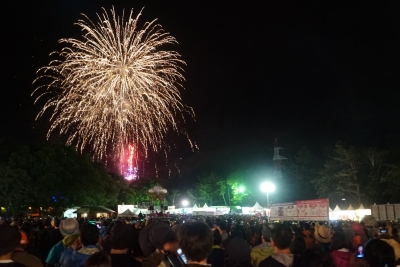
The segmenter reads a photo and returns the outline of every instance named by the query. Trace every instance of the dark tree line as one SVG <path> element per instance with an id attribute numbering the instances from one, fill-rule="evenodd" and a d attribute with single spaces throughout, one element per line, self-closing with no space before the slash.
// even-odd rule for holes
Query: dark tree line
<path id="1" fill-rule="evenodd" d="M 133 183 L 128 183 L 120 175 L 108 172 L 103 164 L 95 162 L 87 155 L 82 155 L 73 148 L 60 145 L 13 145 L 2 140 L 0 144 L 0 206 L 4 207 L 11 213 L 26 211 L 30 206 L 37 210 L 41 207 L 46 210 L 50 207 L 55 213 L 63 208 L 86 205 L 101 205 L 113 207 L 120 203 L 136 203 L 149 201 L 147 191 L 157 183 L 153 180 L 146 179 Z"/>
<path id="2" fill-rule="evenodd" d="M 211 171 L 199 176 L 196 183 L 189 189 L 180 193 L 190 198 L 192 202 L 201 205 L 205 203 L 213 205 L 252 205 L 257 201 L 266 206 L 265 196 L 260 192 L 259 185 L 264 180 L 272 181 L 276 186 L 276 192 L 270 194 L 271 202 L 281 202 L 319 198 L 329 198 L 332 205 L 337 204 L 352 205 L 357 208 L 361 204 L 368 206 L 374 203 L 400 203 L 400 155 L 396 147 L 389 149 L 374 147 L 365 147 L 348 145 L 342 142 L 337 142 L 334 147 L 326 149 L 322 156 L 318 156 L 306 147 L 299 150 L 296 154 L 291 156 L 283 165 L 281 179 L 274 179 L 272 175 L 274 166 L 242 168 L 226 176 Z M 244 190 L 240 190 L 241 186 Z"/>
<path id="3" fill-rule="evenodd" d="M 95 162 L 87 155 L 80 154 L 74 148 L 61 145 L 38 144 L 34 145 L 14 144 L 1 140 L 0 145 L 0 205 L 12 213 L 26 211 L 28 207 L 32 207 L 59 210 L 69 207 L 87 205 L 102 205 L 114 208 L 119 204 L 138 204 L 149 201 L 148 190 L 155 185 L 161 185 L 168 189 L 168 205 L 180 206 L 181 200 L 186 199 L 190 200 L 190 205 L 198 205 L 251 206 L 257 201 L 262 205 L 267 205 L 266 196 L 260 189 L 261 182 L 268 180 L 276 185 L 276 191 L 270 194 L 270 199 L 273 203 L 318 198 L 330 198 L 331 204 L 352 203 L 356 208 L 361 202 L 365 206 L 375 203 L 400 202 L 400 155 L 395 148 L 389 150 L 380 148 L 352 146 L 339 142 L 332 148 L 327 150 L 323 156 L 317 156 L 305 146 L 283 164 L 282 179 L 273 179 L 273 166 L 262 165 L 245 167 L 241 166 L 225 175 L 212 170 L 200 174 L 190 183 L 184 183 L 177 178 L 164 178 L 144 177 L 128 184 L 120 175 L 108 172 L 103 164 Z"/>
<path id="4" fill-rule="evenodd" d="M 400 159 L 397 154 L 396 149 L 391 150 L 374 147 L 361 147 L 348 145 L 339 141 L 328 155 L 318 174 L 312 181 L 319 196 L 325 196 L 337 201 L 341 198 L 349 199 L 354 205 L 391 202 L 392 203 L 400 201 L 400 178 Z"/>

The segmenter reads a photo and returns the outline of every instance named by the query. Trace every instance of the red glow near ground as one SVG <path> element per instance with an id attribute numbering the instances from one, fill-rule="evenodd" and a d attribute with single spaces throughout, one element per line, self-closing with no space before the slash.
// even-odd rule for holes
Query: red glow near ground
<path id="1" fill-rule="evenodd" d="M 137 178 L 137 165 L 136 167 L 137 154 L 134 146 L 130 144 L 129 144 L 127 148 L 124 151 L 123 155 L 120 160 L 120 171 L 121 175 L 123 175 L 126 180 L 131 181 L 138 179 Z"/>

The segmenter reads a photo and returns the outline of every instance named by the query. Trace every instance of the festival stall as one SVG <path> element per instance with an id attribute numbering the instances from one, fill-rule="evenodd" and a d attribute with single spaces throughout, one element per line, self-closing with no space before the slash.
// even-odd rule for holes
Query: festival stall
<path id="1" fill-rule="evenodd" d="M 77 218 L 84 218 L 95 219 L 101 217 L 110 217 L 111 215 L 116 213 L 116 212 L 112 210 L 102 206 L 81 206 L 75 211 L 77 215 Z"/>
<path id="2" fill-rule="evenodd" d="M 189 214 L 210 216 L 213 215 L 222 215 L 232 213 L 253 215 L 258 214 L 269 216 L 271 211 L 271 217 L 275 217 L 272 219 L 291 220 L 348 220 L 359 221 L 367 215 L 371 215 L 371 209 L 365 209 L 362 203 L 358 209 L 356 209 L 351 205 L 345 208 L 341 208 L 337 204 L 333 210 L 329 206 L 328 199 L 320 199 L 315 200 L 307 200 L 290 203 L 275 203 L 271 206 L 271 210 L 262 207 L 257 201 L 252 207 L 242 207 L 238 206 L 234 207 L 222 206 L 208 206 L 206 202 L 201 206 L 195 204 L 192 206 L 181 208 L 177 208 L 174 206 L 168 206 L 168 213 L 173 214 Z M 135 205 L 118 205 L 118 214 L 124 216 L 132 215 L 133 218 L 140 213 L 145 214 L 153 213 L 147 209 L 140 209 Z M 153 188 L 153 190 L 148 192 L 152 194 L 152 202 L 158 197 L 161 197 L 160 202 L 165 198 L 166 190 L 160 187 L 161 188 Z M 153 206 L 154 210 L 157 211 L 161 210 L 161 207 Z M 129 209 L 128 215 L 124 212 Z"/>
<path id="3" fill-rule="evenodd" d="M 77 211 L 76 213 L 77 209 L 75 208 L 71 209 L 67 209 L 65 212 L 64 210 L 64 217 L 67 218 L 77 218 Z"/>
<path id="4" fill-rule="evenodd" d="M 359 221 L 363 219 L 366 215 L 371 215 L 371 209 L 365 209 L 362 203 L 358 209 L 354 209 L 354 208 L 351 204 L 345 209 L 341 209 L 337 204 L 336 206 L 333 210 L 329 212 L 329 216 L 330 220 L 344 220 Z"/>

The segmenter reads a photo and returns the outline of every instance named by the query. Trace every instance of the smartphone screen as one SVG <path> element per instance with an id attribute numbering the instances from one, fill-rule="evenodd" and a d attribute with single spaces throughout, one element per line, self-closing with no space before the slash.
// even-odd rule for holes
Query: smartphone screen
<path id="1" fill-rule="evenodd" d="M 364 249 L 363 245 L 359 245 L 357 248 L 357 258 L 364 258 L 363 247 Z"/>
<path id="2" fill-rule="evenodd" d="M 380 229 L 380 233 L 384 234 L 387 233 L 387 229 Z"/>
<path id="3" fill-rule="evenodd" d="M 181 249 L 179 248 L 177 251 L 177 252 L 179 256 L 185 264 L 187 264 L 187 260 L 185 255 L 183 253 Z"/>
<path id="4" fill-rule="evenodd" d="M 185 263 L 182 258 L 179 254 L 172 253 L 168 253 L 167 256 L 167 258 L 170 263 L 171 267 L 182 267 Z"/>

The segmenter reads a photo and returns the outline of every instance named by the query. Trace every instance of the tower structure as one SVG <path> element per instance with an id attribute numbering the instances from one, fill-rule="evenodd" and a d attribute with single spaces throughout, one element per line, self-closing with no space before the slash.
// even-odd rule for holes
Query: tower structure
<path id="1" fill-rule="evenodd" d="M 282 160 L 286 160 L 287 158 L 280 155 L 280 151 L 284 149 L 278 145 L 278 141 L 276 137 L 275 139 L 274 146 L 274 154 L 273 158 L 274 166 L 274 171 L 273 175 L 275 179 L 280 179 L 282 176 L 281 167 L 282 169 Z"/>

